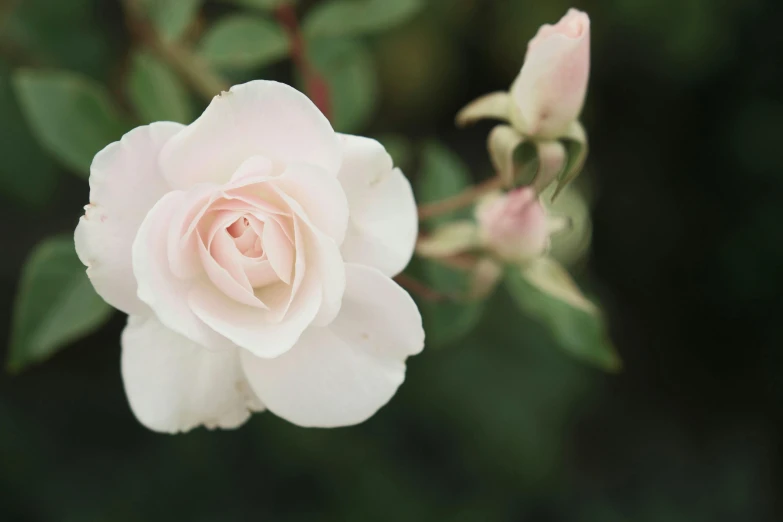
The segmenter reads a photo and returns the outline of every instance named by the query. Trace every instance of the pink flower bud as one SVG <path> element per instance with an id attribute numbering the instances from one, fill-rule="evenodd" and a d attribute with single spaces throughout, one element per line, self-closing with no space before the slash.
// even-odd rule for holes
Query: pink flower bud
<path id="1" fill-rule="evenodd" d="M 556 138 L 563 134 L 570 124 L 578 118 L 583 106 L 588 83 L 590 52 L 589 48 L 590 22 L 588 14 L 572 8 L 556 25 L 543 25 L 529 44 L 524 64 L 511 89 L 512 102 L 526 134 L 547 138 Z"/>
<path id="2" fill-rule="evenodd" d="M 530 187 L 523 187 L 484 202 L 477 208 L 476 217 L 479 224 L 481 241 L 502 260 L 510 262 L 519 262 L 532 259 L 544 254 L 549 244 L 549 235 L 547 215 L 534 190 Z"/>

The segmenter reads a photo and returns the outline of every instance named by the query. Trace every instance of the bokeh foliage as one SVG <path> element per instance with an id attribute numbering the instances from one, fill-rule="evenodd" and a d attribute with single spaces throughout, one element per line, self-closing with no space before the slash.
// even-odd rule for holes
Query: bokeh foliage
<path id="1" fill-rule="evenodd" d="M 623 374 L 609 377 L 566 356 L 548 329 L 519 313 L 511 296 L 503 289 L 486 304 L 434 309 L 422 302 L 425 322 L 445 324 L 422 355 L 410 360 L 408 378 L 397 397 L 366 425 L 340 430 L 301 430 L 269 415 L 256 416 L 243 430 L 226 433 L 197 432 L 172 438 L 146 432 L 131 416 L 118 372 L 120 317 L 46 363 L 17 376 L 0 375 L 0 520 L 405 520 L 624 522 L 774 521 L 780 520 L 783 336 L 774 312 L 783 292 L 783 243 L 775 230 L 783 215 L 783 166 L 774 141 L 783 109 L 783 74 L 776 65 L 783 48 L 776 25 L 783 10 L 775 1 L 715 2 L 704 0 L 588 0 L 577 4 L 593 18 L 593 73 L 585 120 L 593 148 L 577 207 L 592 212 L 594 244 L 554 245 L 580 281 L 606 305 L 610 333 L 625 363 Z M 134 125 L 157 119 L 188 121 L 206 105 L 169 67 L 136 45 L 117 0 L 8 0 L 0 4 L 0 234 L 0 321 L 11 352 L 11 309 L 17 290 L 27 288 L 21 266 L 40 239 L 72 231 L 88 197 L 87 168 L 93 153 Z M 541 23 L 556 20 L 570 6 L 566 1 L 522 2 L 507 0 L 303 0 L 298 7 L 315 66 L 327 77 L 335 128 L 383 138 L 425 199 L 429 190 L 448 191 L 456 171 L 473 181 L 491 175 L 484 144 L 489 125 L 458 132 L 452 116 L 466 102 L 483 93 L 506 88 L 519 68 L 527 40 Z M 155 24 L 167 40 L 184 42 L 232 83 L 262 77 L 307 87 L 286 58 L 287 46 L 272 15 L 280 0 L 149 0 Z M 419 261 L 411 270 L 448 289 L 459 283 L 453 274 Z M 31 257 L 47 267 L 50 256 L 67 256 L 57 267 L 78 267 L 71 251 L 59 243 Z M 47 355 L 45 320 L 25 325 Z M 74 284 L 38 288 L 52 296 L 80 286 L 78 276 L 68 272 Z M 450 178 L 426 189 L 440 171 Z M 53 116 L 71 125 L 52 126 Z"/>

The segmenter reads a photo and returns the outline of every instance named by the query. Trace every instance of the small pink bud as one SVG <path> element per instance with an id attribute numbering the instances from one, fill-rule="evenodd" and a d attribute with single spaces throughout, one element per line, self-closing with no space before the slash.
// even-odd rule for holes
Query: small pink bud
<path id="1" fill-rule="evenodd" d="M 480 234 L 483 243 L 501 259 L 510 262 L 521 262 L 535 258 L 544 254 L 549 244 L 549 228 L 547 215 L 534 190 L 530 187 L 523 187 L 486 201 L 477 208 L 476 217 L 479 224 Z"/>
<path id="2" fill-rule="evenodd" d="M 529 43 L 524 64 L 511 89 L 512 102 L 526 134 L 547 138 L 559 138 L 579 116 L 585 100 L 589 74 L 590 48 L 590 20 L 586 13 L 572 9 L 555 25 L 544 24 Z"/>

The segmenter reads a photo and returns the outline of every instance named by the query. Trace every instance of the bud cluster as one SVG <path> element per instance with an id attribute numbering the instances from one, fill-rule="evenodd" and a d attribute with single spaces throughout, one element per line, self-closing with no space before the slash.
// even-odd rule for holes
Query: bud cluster
<path id="1" fill-rule="evenodd" d="M 482 119 L 494 119 L 506 122 L 495 127 L 488 136 L 488 152 L 502 186 L 510 190 L 506 193 L 487 194 L 476 207 L 476 223 L 473 228 L 464 222 L 446 225 L 420 242 L 420 254 L 433 257 L 446 253 L 450 255 L 480 248 L 503 263 L 522 263 L 547 254 L 550 233 L 555 227 L 540 200 L 540 194 L 555 182 L 552 200 L 558 196 L 563 188 L 578 175 L 586 158 L 587 142 L 584 130 L 578 120 L 585 100 L 589 73 L 590 21 L 588 15 L 572 8 L 556 25 L 543 25 L 529 44 L 522 69 L 507 92 L 496 92 L 477 98 L 458 113 L 456 120 L 461 127 Z M 537 173 L 529 186 L 518 187 L 518 175 L 527 165 L 518 165 L 516 152 L 525 142 L 535 147 L 536 154 L 533 160 Z"/>

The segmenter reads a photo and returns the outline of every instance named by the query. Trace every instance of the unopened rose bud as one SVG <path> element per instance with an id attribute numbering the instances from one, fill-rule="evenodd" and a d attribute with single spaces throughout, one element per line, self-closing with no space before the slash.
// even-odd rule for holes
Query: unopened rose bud
<path id="1" fill-rule="evenodd" d="M 476 216 L 479 226 L 479 232 L 482 243 L 503 261 L 512 262 L 523 262 L 543 255 L 549 246 L 549 222 L 544 208 L 539 201 L 536 192 L 530 187 L 523 187 L 502 195 L 498 195 L 487 200 L 478 206 Z"/>
<path id="2" fill-rule="evenodd" d="M 590 51 L 589 47 L 590 21 L 586 13 L 572 9 L 555 25 L 544 24 L 529 44 L 524 64 L 511 89 L 512 119 L 515 125 L 527 135 L 545 138 L 558 138 L 566 132 L 570 124 L 578 118 L 584 103 L 588 83 Z"/>

